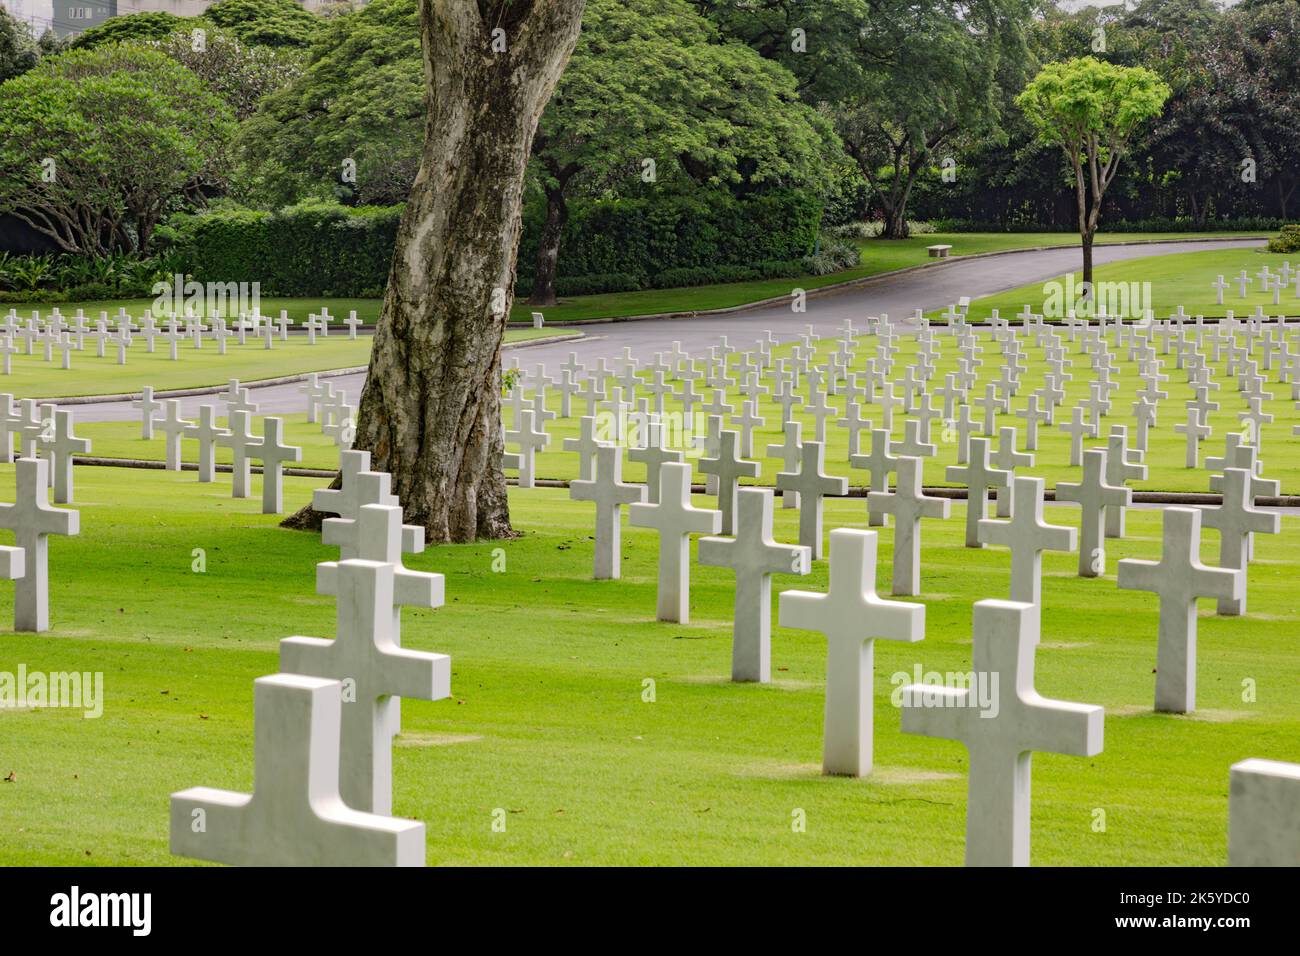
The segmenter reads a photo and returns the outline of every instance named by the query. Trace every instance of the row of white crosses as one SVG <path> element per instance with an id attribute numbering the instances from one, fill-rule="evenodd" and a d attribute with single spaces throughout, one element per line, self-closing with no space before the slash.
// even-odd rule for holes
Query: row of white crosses
<path id="1" fill-rule="evenodd" d="M 1049 525 L 1043 521 L 1044 482 L 1035 478 L 1011 478 L 1015 464 L 1032 464 L 1032 456 L 1016 457 L 1006 471 L 989 468 L 987 440 L 973 438 L 974 456 L 960 478 L 973 476 L 968 545 L 1003 544 L 1012 550 L 1012 601 L 982 601 L 976 608 L 977 659 L 1006 661 L 996 672 L 1013 676 L 1004 704 L 1009 721 L 1001 727 L 948 714 L 955 700 L 932 701 L 925 688 L 908 688 L 914 707 L 904 729 L 964 740 L 972 751 L 971 794 L 968 829 L 968 860 L 973 863 L 1024 863 L 1028 861 L 1028 757 L 1034 748 L 1089 756 L 1101 750 L 1102 708 L 1042 700 L 1032 690 L 1033 645 L 1038 641 L 1042 551 L 1076 549 L 1076 529 Z M 736 496 L 736 433 L 712 431 L 718 455 L 700 470 L 717 478 L 720 511 L 693 508 L 689 502 L 689 468 L 679 463 L 660 465 L 658 506 L 641 503 L 644 489 L 617 481 L 621 458 L 612 446 L 599 447 L 598 469 L 615 476 L 617 498 L 602 494 L 599 474 L 587 476 L 573 496 L 604 503 L 605 542 L 617 537 L 617 505 L 632 502 L 632 524 L 655 527 L 661 533 L 659 617 L 666 620 L 686 620 L 689 534 L 710 532 L 725 521 L 726 503 Z M 797 570 L 803 557 L 770 540 L 771 491 L 743 488 L 738 496 L 752 502 L 753 518 L 735 528 L 736 539 L 706 538 L 701 541 L 700 563 L 734 564 L 738 571 L 732 677 L 763 680 L 770 674 L 768 608 L 771 573 Z M 870 769 L 870 691 L 863 692 L 863 673 L 870 674 L 870 640 L 861 639 L 863 607 L 852 608 L 835 623 L 797 624 L 799 606 L 828 596 L 782 594 L 782 623 L 822 630 L 829 639 L 824 768 L 829 772 L 864 773 Z M 1132 500 L 1124 481 L 1145 474 L 1126 446 L 1126 430 L 1119 426 L 1104 449 L 1091 449 L 1083 457 L 1084 479 L 1074 486 L 1062 484 L 1060 499 L 1080 503 L 1084 543 L 1078 568 L 1082 576 L 1097 576 L 1105 569 L 1101 543 L 1111 514 L 1111 536 L 1123 536 L 1123 510 Z M 875 598 L 874 533 L 840 529 L 831 536 L 871 535 L 870 578 L 848 570 L 839 578 L 832 553 L 832 593 L 837 580 L 861 581 L 840 586 L 842 591 L 857 591 L 864 606 L 888 607 L 903 624 L 881 627 L 885 637 L 917 641 L 921 608 Z M 917 457 L 898 456 L 899 491 L 874 491 L 881 511 L 901 514 L 907 533 L 915 529 L 924 513 Z M 896 534 L 895 593 L 916 593 L 907 554 L 916 550 L 914 534 Z M 989 486 L 1007 490 L 1000 498 L 1009 521 L 986 519 L 983 506 Z M 837 626 L 849 633 L 845 647 L 836 647 L 830 633 Z M 931 499 L 934 516 L 947 516 L 946 499 Z M 815 471 L 821 471 L 820 445 L 810 442 L 817 459 Z M 858 544 L 859 566 L 866 566 L 865 544 Z M 1224 534 L 1224 547 L 1231 550 L 1233 534 Z M 584 420 L 584 434 L 591 431 L 591 418 Z M 1110 452 L 1118 467 L 1106 468 Z"/>
<path id="2" fill-rule="evenodd" d="M 165 449 L 165 469 L 173 471 L 182 470 L 182 440 L 197 441 L 199 482 L 213 482 L 216 473 L 215 452 L 216 447 L 230 448 L 232 457 L 232 498 L 246 498 L 250 495 L 252 461 L 261 461 L 263 514 L 276 514 L 283 511 L 283 485 L 284 465 L 301 462 L 302 449 L 284 442 L 283 419 L 271 416 L 262 418 L 262 436 L 251 434 L 251 421 L 259 407 L 250 400 L 248 390 L 233 378 L 221 397 L 226 405 L 228 428 L 216 425 L 216 406 L 209 404 L 200 406 L 197 422 L 181 417 L 180 399 L 155 400 L 152 387 L 145 386 L 133 406 L 141 411 L 141 438 L 153 439 L 155 431 L 162 432 Z"/>
<path id="3" fill-rule="evenodd" d="M 305 400 L 305 408 L 308 424 L 319 424 L 322 433 L 331 439 L 341 451 L 351 449 L 355 437 L 357 408 L 348 404 L 347 392 L 335 388 L 333 383 L 318 373 L 309 373 L 299 389 Z"/>
<path id="4" fill-rule="evenodd" d="M 238 865 L 313 866 L 423 866 L 425 861 L 425 824 L 392 816 L 392 741 L 400 729 L 400 698 L 439 700 L 450 697 L 450 658 L 442 654 L 412 651 L 401 647 L 400 626 L 402 607 L 439 608 L 444 602 L 444 576 L 404 568 L 401 555 L 424 550 L 423 528 L 401 524 L 402 509 L 389 490 L 389 475 L 370 471 L 368 452 L 343 451 L 340 488 L 317 490 L 312 506 L 339 516 L 324 521 L 323 540 L 340 546 L 340 560 L 317 565 L 316 592 L 337 598 L 335 638 L 289 637 L 281 642 L 280 673 L 254 681 L 254 791 L 248 794 L 198 787 L 171 795 L 170 847 L 173 854 Z"/>
<path id="5" fill-rule="evenodd" d="M 105 311 L 91 325 L 81 309 L 71 317 L 63 317 L 56 308 L 44 320 L 37 311 L 24 323 L 13 309 L 0 320 L 0 356 L 3 360 L 3 374 L 11 374 L 13 354 L 33 355 L 39 347 L 46 362 L 52 362 L 57 351 L 61 368 L 72 369 L 72 354 L 87 352 L 89 342 L 94 344 L 96 358 L 104 359 L 108 348 L 114 349 L 116 364 L 125 365 L 130 351 L 137 341 L 143 341 L 148 354 L 156 354 L 158 342 L 167 345 L 171 361 L 180 361 L 182 354 L 181 347 L 187 344 L 193 350 L 202 350 L 206 341 L 212 340 L 219 355 L 228 355 L 227 342 L 234 339 L 243 347 L 250 338 L 262 341 L 264 350 L 272 349 L 276 340 L 287 343 L 290 324 L 286 310 L 276 320 L 259 314 L 243 314 L 231 323 L 220 315 L 205 319 L 191 313 L 158 321 L 148 309 L 138 322 L 123 309 L 111 320 Z M 359 321 L 353 312 L 346 321 L 354 339 Z M 314 344 L 314 335 L 309 324 L 309 340 Z"/>
<path id="6" fill-rule="evenodd" d="M 39 457 L 48 462 L 47 476 L 54 489 L 54 503 L 66 504 L 74 502 L 74 456 L 89 454 L 92 442 L 75 434 L 73 412 L 35 399 L 26 399 L 16 402 L 11 394 L 0 392 L 0 462 L 7 463 L 14 461 L 14 439 L 18 438 L 19 454 L 23 457 Z"/>
<path id="7" fill-rule="evenodd" d="M 1294 297 L 1300 300 L 1300 271 L 1291 266 L 1290 261 L 1284 261 L 1275 273 L 1267 263 L 1257 272 L 1252 275 L 1246 268 L 1230 279 L 1220 274 L 1210 285 L 1216 291 L 1216 305 L 1224 305 L 1224 294 L 1235 285 L 1240 300 L 1247 298 L 1255 279 L 1260 279 L 1260 289 L 1266 293 L 1272 293 L 1274 306 L 1280 305 L 1281 292 L 1290 285 L 1295 287 Z"/>

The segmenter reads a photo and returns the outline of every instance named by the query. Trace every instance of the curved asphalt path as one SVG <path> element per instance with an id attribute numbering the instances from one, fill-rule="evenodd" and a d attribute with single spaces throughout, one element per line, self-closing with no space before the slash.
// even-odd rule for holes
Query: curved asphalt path
<path id="1" fill-rule="evenodd" d="M 511 355 L 525 371 L 541 364 L 556 369 L 572 351 L 583 363 L 619 356 L 627 346 L 638 359 L 646 359 L 680 341 L 685 352 L 703 354 L 725 334 L 733 347 L 748 348 L 767 329 L 780 341 L 791 341 L 811 326 L 817 336 L 829 335 L 848 318 L 859 324 L 867 315 L 887 314 L 900 321 L 919 310 L 945 309 L 964 295 L 974 299 L 1056 277 L 1081 267 L 1081 250 L 1075 245 L 1052 249 L 1016 252 L 981 258 L 957 259 L 808 298 L 806 312 L 795 314 L 785 302 L 746 309 L 725 315 L 583 324 L 584 339 L 512 350 Z M 1263 239 L 1229 239 L 1204 242 L 1176 241 L 1094 247 L 1094 264 L 1185 252 L 1260 247 Z M 264 413 L 295 413 L 304 407 L 297 383 L 252 389 L 251 397 Z M 139 418 L 128 401 L 81 404 L 76 409 L 77 421 L 119 421 Z M 364 372 L 330 379 L 355 402 L 364 383 Z M 195 417 L 199 406 L 213 401 L 212 394 L 181 398 L 183 416 Z"/>

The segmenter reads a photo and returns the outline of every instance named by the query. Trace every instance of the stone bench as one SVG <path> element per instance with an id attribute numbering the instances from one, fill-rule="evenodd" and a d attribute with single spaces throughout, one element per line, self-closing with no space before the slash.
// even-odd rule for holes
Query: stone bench
<path id="1" fill-rule="evenodd" d="M 937 244 L 926 247 L 930 258 L 947 258 L 952 247 L 950 244 Z"/>

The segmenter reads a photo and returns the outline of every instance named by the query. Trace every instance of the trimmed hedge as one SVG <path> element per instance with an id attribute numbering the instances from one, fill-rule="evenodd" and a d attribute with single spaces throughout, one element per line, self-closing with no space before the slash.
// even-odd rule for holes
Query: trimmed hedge
<path id="1" fill-rule="evenodd" d="M 157 241 L 175 254 L 183 270 L 199 282 L 259 282 L 262 296 L 301 296 L 375 297 L 383 295 L 402 207 L 347 207 L 331 204 L 293 206 L 274 213 L 243 209 L 220 209 L 174 216 L 158 232 Z"/>
<path id="2" fill-rule="evenodd" d="M 723 193 L 640 199 L 573 202 L 560 253 L 557 293 L 568 296 L 744 281 L 834 271 L 834 263 L 857 264 L 856 247 L 828 258 L 829 246 L 815 256 L 822 208 L 815 196 L 782 190 L 740 200 Z M 225 207 L 174 216 L 157 232 L 157 242 L 179 261 L 179 268 L 200 282 L 259 282 L 263 296 L 380 296 L 385 288 L 402 207 L 348 207 L 321 203 L 301 205 L 274 212 Z M 524 296 L 531 287 L 543 209 L 535 201 L 527 206 L 518 263 L 517 293 Z"/>
<path id="3" fill-rule="evenodd" d="M 738 281 L 724 266 L 753 268 L 760 262 L 797 260 L 814 252 L 822 218 L 822 202 L 813 194 L 782 189 L 738 199 L 725 192 L 662 195 L 651 198 L 603 199 L 571 203 L 560 249 L 556 292 L 560 292 L 565 278 L 639 277 L 639 284 L 599 289 L 606 292 Z M 526 206 L 517 270 L 520 291 L 532 286 L 544 209 L 536 198 Z M 681 270 L 715 270 L 717 276 L 691 282 L 663 284 L 660 274 L 705 275 Z"/>
<path id="4" fill-rule="evenodd" d="M 1274 231 L 1283 223 L 1279 219 L 1267 217 L 1247 217 L 1209 220 L 1201 224 L 1192 218 L 1161 218 L 1103 220 L 1099 229 L 1107 233 L 1166 233 L 1183 232 Z M 1072 222 L 1058 225 L 1046 225 L 1015 221 L 1002 222 L 959 219 L 931 219 L 934 232 L 944 233 L 1077 232 L 1077 224 Z"/>

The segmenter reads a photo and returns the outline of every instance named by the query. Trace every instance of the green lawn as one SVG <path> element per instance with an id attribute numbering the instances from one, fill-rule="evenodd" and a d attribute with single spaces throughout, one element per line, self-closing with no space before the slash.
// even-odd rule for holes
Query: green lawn
<path id="1" fill-rule="evenodd" d="M 309 345 L 303 336 L 291 336 L 287 342 L 276 340 L 273 349 L 265 350 L 262 340 L 239 346 L 233 338 L 227 342 L 227 355 L 219 355 L 213 342 L 207 340 L 200 350 L 187 343 L 179 347 L 177 361 L 171 361 L 169 347 L 158 341 L 154 355 L 147 353 L 143 340 L 137 338 L 127 356 L 127 365 L 118 365 L 116 347 L 106 347 L 105 358 L 97 358 L 93 343 L 88 341 L 86 350 L 72 355 L 71 369 L 61 369 L 58 352 L 48 364 L 39 345 L 32 355 L 19 354 L 12 356 L 11 374 L 0 379 L 0 388 L 23 397 L 64 397 L 138 392 L 142 385 L 152 385 L 156 391 L 226 384 L 231 377 L 247 382 L 307 372 L 364 366 L 368 364 L 372 336 L 361 333 L 355 341 L 342 334 L 318 337 L 315 345 Z M 554 335 L 566 336 L 579 334 L 563 330 L 508 329 L 507 343 Z"/>
<path id="2" fill-rule="evenodd" d="M 1263 248 L 1201 251 L 1151 257 L 1096 266 L 1093 281 L 1099 285 L 1098 296 L 1105 295 L 1101 283 L 1122 284 L 1127 294 L 1129 303 L 1128 317 L 1140 318 L 1145 308 L 1151 308 L 1156 318 L 1166 318 L 1181 305 L 1187 314 L 1222 318 L 1229 309 L 1239 318 L 1251 314 L 1258 305 L 1269 315 L 1295 315 L 1300 309 L 1300 300 L 1293 286 L 1282 291 L 1279 305 L 1274 306 L 1272 293 L 1264 294 L 1261 280 L 1255 277 L 1266 265 L 1274 272 L 1286 262 L 1300 266 L 1300 256 L 1268 253 Z M 1044 313 L 1045 298 L 1053 293 L 1046 283 L 1036 283 L 973 301 L 970 308 L 971 318 L 985 320 L 996 307 L 1003 318 L 1014 318 L 1027 304 L 1033 312 Z M 1225 291 L 1223 305 L 1218 305 L 1212 284 L 1220 274 L 1230 281 L 1244 269 L 1253 278 L 1247 296 L 1242 298 L 1235 283 Z M 1082 281 L 1082 275 L 1078 271 L 1074 275 L 1075 289 Z M 1066 283 L 1064 274 L 1052 282 Z"/>
<path id="3" fill-rule="evenodd" d="M 902 735 L 890 697 L 895 673 L 969 670 L 971 602 L 1008 594 L 1008 552 L 961 549 L 962 506 L 945 522 L 927 521 L 923 534 L 927 639 L 915 646 L 878 642 L 875 669 L 875 774 L 864 781 L 820 776 L 825 642 L 818 634 L 775 628 L 771 686 L 729 684 L 731 578 L 719 568 L 693 569 L 693 624 L 654 622 L 656 538 L 644 529 L 624 528 L 624 580 L 590 581 L 592 509 L 548 488 L 510 494 L 518 540 L 435 548 L 407 563 L 447 575 L 445 608 L 402 613 L 405 645 L 451 654 L 453 698 L 435 703 L 406 701 L 394 758 L 396 814 L 426 821 L 430 864 L 961 864 L 963 850 L 967 756 L 958 743 Z M 233 502 L 224 482 L 204 486 L 185 474 L 80 468 L 76 476 L 82 535 L 50 543 L 52 632 L 41 636 L 5 634 L 0 670 L 103 671 L 107 705 L 97 721 L 66 710 L 0 711 L 0 862 L 9 865 L 179 864 L 167 852 L 168 794 L 198 784 L 246 791 L 252 784 L 252 680 L 277 670 L 276 642 L 292 633 L 333 637 L 334 603 L 314 594 L 314 563 L 337 555 L 311 534 L 284 531 L 258 512 L 258 497 Z M 1106 706 L 1105 752 L 1091 759 L 1039 754 L 1033 761 L 1033 859 L 1039 865 L 1220 865 L 1226 858 L 1228 766 L 1245 757 L 1300 759 L 1300 660 L 1294 652 L 1300 526 L 1288 516 L 1282 535 L 1261 538 L 1250 573 L 1250 616 L 1237 619 L 1200 616 L 1199 713 L 1184 717 L 1152 714 L 1157 607 L 1153 596 L 1074 576 L 1074 555 L 1046 555 L 1044 633 L 1037 654 L 1037 689 L 1047 696 Z M 1110 544 L 1110 560 L 1158 556 L 1159 514 L 1140 510 L 1130 514 L 1130 538 Z M 862 502 L 829 502 L 826 527 L 864 525 Z M 820 561 L 808 579 L 778 578 L 774 589 L 826 587 L 826 564 Z M 319 481 L 287 480 L 286 506 L 302 505 Z M 777 540 L 795 538 L 795 512 L 777 510 Z M 892 530 L 885 529 L 878 580 L 888 582 Z M 10 619 L 12 587 L 0 585 L 0 621 Z M 1048 521 L 1073 522 L 1074 509 L 1048 507 Z M 1257 681 L 1258 703 L 1242 702 L 1242 683 Z M 206 573 L 191 572 L 196 547 L 206 551 Z M 491 829 L 495 809 L 507 810 L 506 833 Z M 791 832 L 794 811 L 806 813 L 807 832 Z M 497 546 L 506 556 L 505 573 L 491 571 Z M 1105 810 L 1105 832 L 1093 832 L 1097 809 Z M 642 701 L 646 680 L 654 681 L 654 703 Z M 12 483 L 12 467 L 1 466 L 0 485 Z M 1205 557 L 1218 546 L 1209 531 Z"/>
<path id="4" fill-rule="evenodd" d="M 1078 245 L 1078 236 L 1071 233 L 935 233 L 899 240 L 861 239 L 862 264 L 836 274 L 672 289 L 566 297 L 557 306 L 541 308 L 548 321 L 577 321 L 589 319 L 726 308 L 790 293 L 795 286 L 809 290 L 902 268 L 939 262 L 928 258 L 926 246 L 942 243 L 953 245 L 952 257 L 1035 247 Z M 366 323 L 377 321 L 381 299 L 268 297 L 260 300 L 262 314 L 275 316 L 284 309 L 294 323 L 304 322 L 308 315 L 327 307 L 332 315 L 341 318 L 353 310 Z M 114 315 L 121 307 L 138 316 L 154 302 L 146 299 L 117 299 L 57 304 L 66 315 L 81 307 L 92 318 L 102 311 Z M 1228 238 L 1259 233 L 1123 233 L 1099 235 L 1097 244 L 1203 237 Z M 536 308 L 516 299 L 511 312 L 511 322 L 529 323 Z M 0 312 L 14 307 L 21 316 L 36 310 L 47 313 L 54 305 L 0 304 Z"/>

